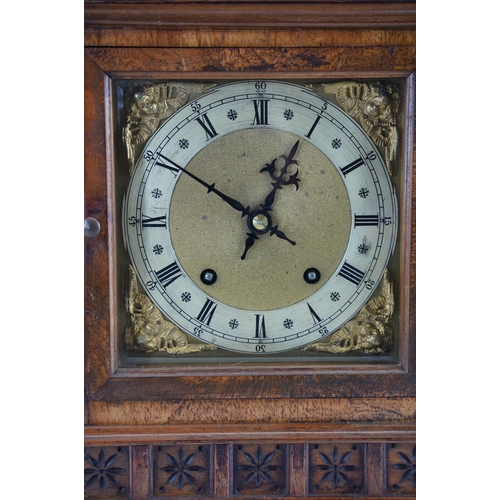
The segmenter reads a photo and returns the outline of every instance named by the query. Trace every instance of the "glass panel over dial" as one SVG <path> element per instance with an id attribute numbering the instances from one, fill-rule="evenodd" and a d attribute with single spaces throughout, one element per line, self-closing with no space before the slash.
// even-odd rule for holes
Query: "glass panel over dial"
<path id="1" fill-rule="evenodd" d="M 259 356 L 297 349 L 318 341 L 338 330 L 364 306 L 382 278 L 396 241 L 397 205 L 391 181 L 379 152 L 360 125 L 338 107 L 300 85 L 274 81 L 245 81 L 218 86 L 177 111 L 153 134 L 134 170 L 124 204 L 123 226 L 126 243 L 137 278 L 155 306 L 184 333 L 199 341 L 222 349 Z"/>

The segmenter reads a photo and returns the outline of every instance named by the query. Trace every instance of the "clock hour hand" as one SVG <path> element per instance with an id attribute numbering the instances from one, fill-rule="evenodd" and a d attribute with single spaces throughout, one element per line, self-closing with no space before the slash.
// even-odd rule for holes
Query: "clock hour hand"
<path id="1" fill-rule="evenodd" d="M 245 243 L 245 248 L 244 252 L 241 257 L 241 260 L 244 260 L 248 251 L 253 245 L 254 243 L 258 238 L 256 235 L 251 232 L 246 234 L 248 237 Z"/>
<path id="2" fill-rule="evenodd" d="M 275 199 L 275 195 L 278 189 L 282 189 L 282 185 L 288 185 L 293 184 L 298 191 L 300 179 L 298 179 L 298 169 L 294 174 L 290 175 L 288 172 L 288 167 L 293 164 L 297 165 L 298 161 L 293 159 L 297 151 L 299 144 L 299 140 L 297 140 L 288 155 L 284 154 L 277 158 L 260 170 L 260 173 L 265 171 L 268 172 L 273 182 L 271 183 L 272 189 L 266 198 L 264 204 L 260 205 L 265 209 L 270 210 Z M 279 171 L 279 175 L 275 175 L 275 173 L 278 169 L 276 163 L 280 158 L 284 159 L 285 163 L 283 167 Z"/>
<path id="3" fill-rule="evenodd" d="M 169 160 L 170 163 L 205 187 L 206 187 L 209 193 L 213 192 L 229 205 L 236 210 L 241 212 L 241 217 L 248 215 L 250 211 L 250 207 L 245 207 L 238 201 L 228 196 L 215 188 L 215 183 L 211 184 L 211 185 L 201 179 L 186 169 L 175 163 L 171 160 Z"/>

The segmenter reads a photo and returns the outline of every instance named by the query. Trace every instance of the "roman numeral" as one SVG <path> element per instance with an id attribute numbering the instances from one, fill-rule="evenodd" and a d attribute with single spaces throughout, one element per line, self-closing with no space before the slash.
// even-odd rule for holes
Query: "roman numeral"
<path id="1" fill-rule="evenodd" d="M 154 271 L 161 285 L 166 288 L 183 274 L 179 267 L 175 261 L 169 265 L 158 271 Z"/>
<path id="2" fill-rule="evenodd" d="M 363 278 L 365 273 L 351 265 L 345 262 L 340 271 L 338 275 L 342 277 L 356 285 L 359 285 Z"/>
<path id="3" fill-rule="evenodd" d="M 268 125 L 268 106 L 269 100 L 253 100 L 254 108 L 255 112 L 254 119 L 252 125 Z"/>
<path id="4" fill-rule="evenodd" d="M 197 319 L 201 322 L 207 324 L 205 325 L 210 325 L 210 323 L 214 314 L 215 310 L 217 306 L 214 302 L 209 299 L 206 299 L 206 301 L 203 307 L 197 317 Z"/>
<path id="5" fill-rule="evenodd" d="M 266 334 L 265 319 L 264 315 L 256 314 L 255 337 L 256 338 L 266 338 Z M 262 319 L 259 318 L 262 316 Z"/>
<path id="6" fill-rule="evenodd" d="M 317 116 L 317 117 L 311 128 L 306 136 L 308 138 L 310 138 L 319 121 L 321 117 L 322 116 Z"/>
<path id="7" fill-rule="evenodd" d="M 180 169 L 178 165 L 168 158 L 160 153 L 156 154 L 162 158 L 165 162 L 159 159 L 156 160 L 156 165 L 165 168 L 169 170 L 176 176 Z"/>
<path id="8" fill-rule="evenodd" d="M 345 177 L 348 173 L 349 173 L 361 166 L 365 164 L 364 160 L 361 157 L 349 164 L 343 168 L 341 168 L 341 170 Z"/>
<path id="9" fill-rule="evenodd" d="M 196 120 L 202 127 L 206 133 L 207 141 L 218 135 L 213 125 L 209 119 L 206 113 L 199 116 Z"/>
<path id="10" fill-rule="evenodd" d="M 379 218 L 378 214 L 372 215 L 356 215 L 355 213 L 355 220 L 354 227 L 363 226 L 378 226 L 379 222 Z"/>
<path id="11" fill-rule="evenodd" d="M 318 315 L 313 309 L 310 305 L 311 304 L 307 303 L 309 310 L 313 320 L 314 324 L 321 322 L 321 318 Z"/>
<path id="12" fill-rule="evenodd" d="M 150 217 L 144 214 L 142 214 L 142 227 L 161 227 L 166 228 L 166 214 L 162 216 L 156 217 Z"/>

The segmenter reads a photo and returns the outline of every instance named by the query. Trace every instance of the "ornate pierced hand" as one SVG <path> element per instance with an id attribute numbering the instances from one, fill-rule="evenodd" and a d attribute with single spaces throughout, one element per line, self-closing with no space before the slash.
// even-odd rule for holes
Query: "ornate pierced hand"
<path id="1" fill-rule="evenodd" d="M 297 161 L 293 159 L 296 153 L 299 144 L 298 140 L 291 149 L 289 154 L 282 155 L 274 160 L 260 171 L 268 171 L 273 180 L 272 184 L 272 189 L 266 198 L 264 204 L 261 204 L 262 209 L 251 211 L 249 206 L 245 207 L 241 202 L 227 195 L 215 188 L 215 183 L 209 184 L 191 172 L 170 160 L 169 161 L 172 165 L 207 188 L 207 193 L 214 193 L 230 206 L 241 213 L 241 217 L 247 216 L 247 225 L 251 232 L 247 234 L 244 252 L 240 258 L 244 260 L 248 251 L 260 235 L 269 231 L 271 235 L 275 235 L 279 238 L 287 241 L 294 246 L 296 243 L 288 238 L 282 231 L 278 229 L 278 225 L 272 227 L 272 219 L 268 212 L 272 210 L 271 206 L 274 202 L 276 191 L 285 185 L 294 184 L 298 190 L 298 170 L 292 175 L 288 174 L 288 167 L 293 164 L 297 164 Z M 275 165 L 279 158 L 285 159 L 285 164 L 279 171 L 279 175 L 274 175 L 277 169 Z"/>
<path id="2" fill-rule="evenodd" d="M 298 191 L 300 179 L 298 179 L 298 170 L 293 174 L 288 173 L 288 167 L 291 165 L 297 165 L 298 161 L 293 159 L 297 151 L 299 143 L 298 139 L 287 156 L 286 154 L 274 159 L 270 164 L 266 164 L 266 167 L 262 168 L 259 172 L 268 172 L 273 182 L 271 183 L 272 189 L 268 195 L 263 205 L 260 205 L 266 210 L 271 210 L 271 207 L 274 202 L 276 193 L 278 189 L 282 189 L 282 186 L 293 184 Z M 283 167 L 280 169 L 275 165 L 280 158 L 284 159 L 285 163 Z M 279 175 L 275 175 L 277 171 L 279 171 Z"/>
<path id="3" fill-rule="evenodd" d="M 258 239 L 258 235 L 263 234 L 269 231 L 271 235 L 275 235 L 279 238 L 287 241 L 294 246 L 296 243 L 288 238 L 282 231 L 278 229 L 278 225 L 272 227 L 272 221 L 269 213 L 274 202 L 276 193 L 278 189 L 282 189 L 282 186 L 293 184 L 298 191 L 300 179 L 298 179 L 298 169 L 293 175 L 288 172 L 289 165 L 297 165 L 298 161 L 293 159 L 297 151 L 299 144 L 298 140 L 291 149 L 289 155 L 285 154 L 275 159 L 259 171 L 261 172 L 268 172 L 273 182 L 271 182 L 272 189 L 261 206 L 263 210 L 257 210 L 250 213 L 247 220 L 247 224 L 251 232 L 247 234 L 247 239 L 245 245 L 245 250 L 240 259 L 244 260 L 249 249 L 254 243 Z M 280 158 L 284 159 L 285 163 L 283 167 L 279 169 L 276 164 Z"/>

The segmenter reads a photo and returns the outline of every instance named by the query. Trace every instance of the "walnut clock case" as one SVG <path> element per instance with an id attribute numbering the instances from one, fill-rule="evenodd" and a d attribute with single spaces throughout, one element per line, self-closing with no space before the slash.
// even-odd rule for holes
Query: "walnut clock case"
<path id="1" fill-rule="evenodd" d="M 383 498 L 415 496 L 414 225 L 414 135 L 415 5 L 411 3 L 301 3 L 186 2 L 137 4 L 87 2 L 85 9 L 85 228 L 86 358 L 84 490 L 87 498 Z"/>

